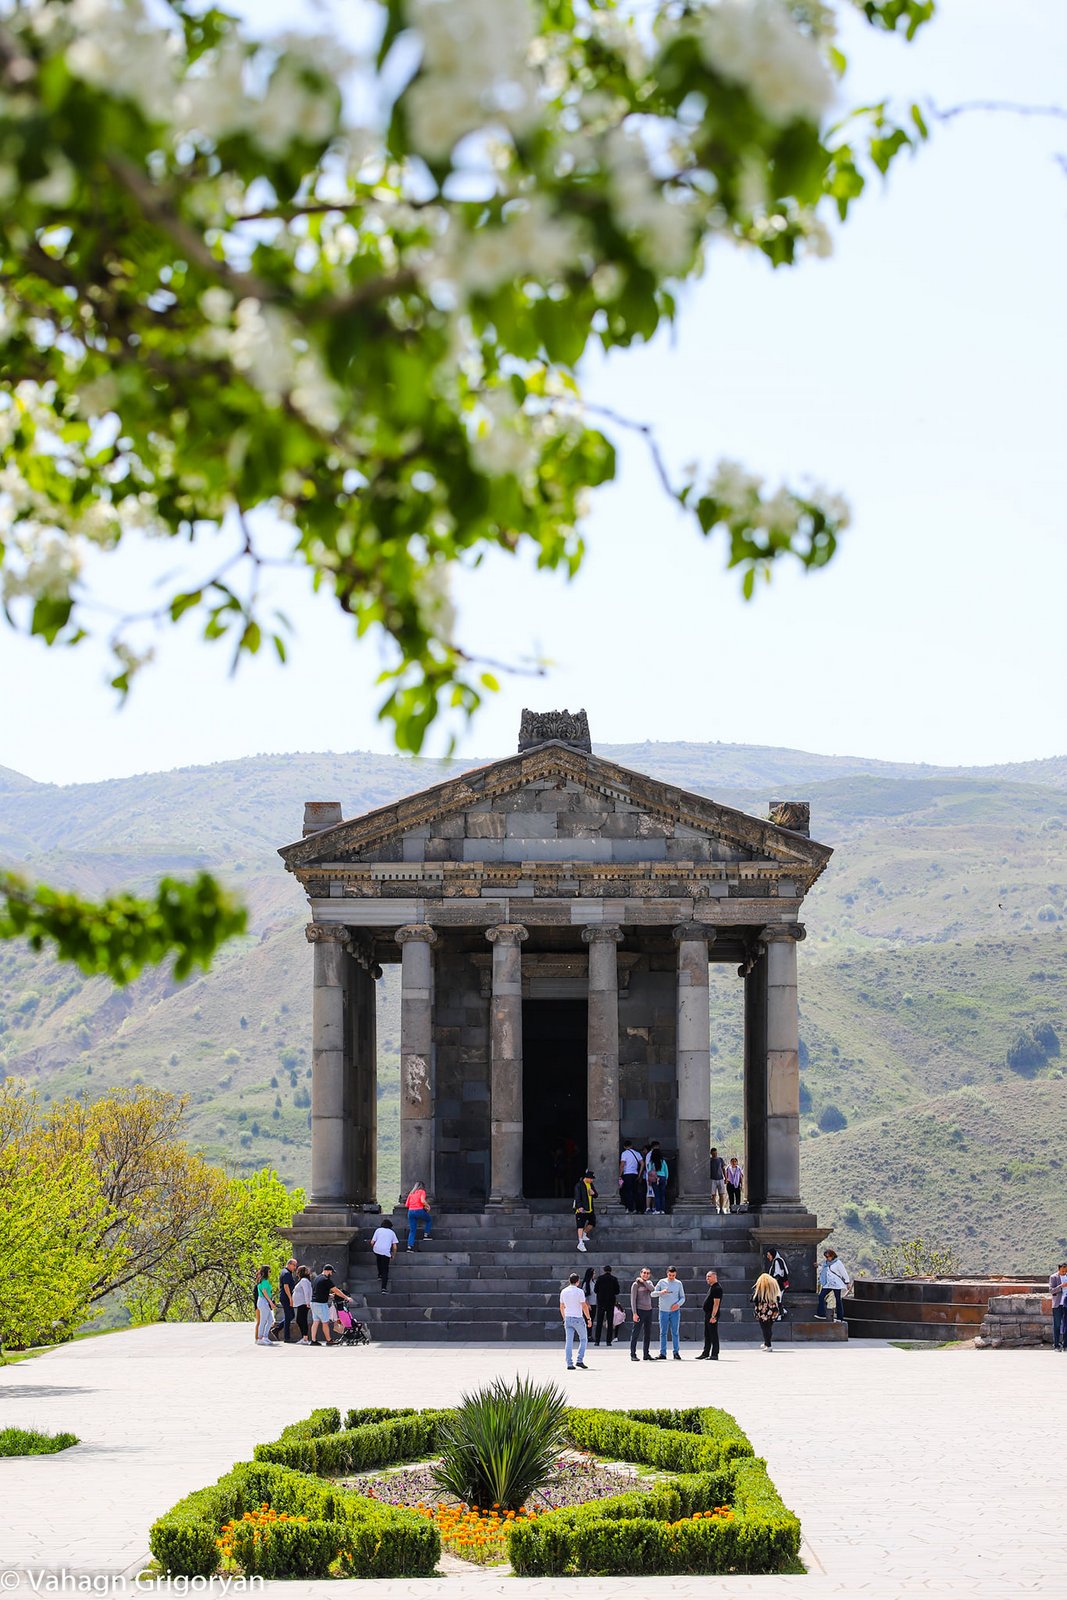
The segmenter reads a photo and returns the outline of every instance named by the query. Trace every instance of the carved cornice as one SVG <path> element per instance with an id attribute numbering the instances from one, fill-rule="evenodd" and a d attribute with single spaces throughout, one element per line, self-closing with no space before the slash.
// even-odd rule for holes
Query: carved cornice
<path id="1" fill-rule="evenodd" d="M 425 923 L 416 923 L 402 926 L 395 930 L 393 937 L 396 943 L 402 946 L 410 942 L 417 941 L 432 945 L 437 942 L 438 935 L 430 925 Z"/>
<path id="2" fill-rule="evenodd" d="M 587 944 L 603 942 L 621 943 L 625 936 L 621 928 L 615 925 L 594 925 L 584 928 L 581 935 L 582 940 Z"/>
<path id="3" fill-rule="evenodd" d="M 764 927 L 757 937 L 766 944 L 785 941 L 800 942 L 806 938 L 806 929 L 804 925 L 797 923 L 773 924 Z"/>
<path id="4" fill-rule="evenodd" d="M 347 945 L 350 939 L 350 931 L 347 926 L 339 924 L 322 924 L 314 922 L 305 925 L 305 938 L 310 944 L 325 943 L 332 943 L 342 945 Z"/>
<path id="5" fill-rule="evenodd" d="M 714 942 L 716 935 L 715 930 L 698 923 L 688 923 L 675 926 L 672 930 L 672 938 L 678 943 L 700 940 L 709 944 Z"/>
<path id="6" fill-rule="evenodd" d="M 528 929 L 521 924 L 496 924 L 485 931 L 485 938 L 492 943 L 519 945 L 529 937 Z"/>

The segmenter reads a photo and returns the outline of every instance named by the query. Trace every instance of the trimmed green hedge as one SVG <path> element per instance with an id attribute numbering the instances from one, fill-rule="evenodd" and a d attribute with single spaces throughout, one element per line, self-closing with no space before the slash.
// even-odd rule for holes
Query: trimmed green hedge
<path id="1" fill-rule="evenodd" d="M 516 1575 L 528 1576 L 661 1574 L 747 1572 L 774 1572 L 794 1563 L 800 1546 L 800 1521 L 784 1506 L 768 1476 L 764 1461 L 751 1457 L 737 1457 L 721 1471 L 682 1475 L 654 1488 L 541 1514 L 535 1521 L 514 1526 L 508 1536 L 509 1557 Z M 680 1520 L 729 1503 L 735 1512 L 732 1519 Z"/>
<path id="2" fill-rule="evenodd" d="M 220 1557 L 217 1541 L 222 1525 L 266 1504 L 274 1510 L 308 1518 L 306 1524 L 284 1523 L 258 1529 L 256 1538 L 240 1526 L 235 1530 L 234 1551 L 245 1571 L 263 1576 L 323 1576 L 336 1561 L 343 1573 L 371 1577 L 432 1576 L 440 1555 L 440 1539 L 435 1527 L 416 1511 L 387 1505 L 327 1484 L 285 1466 L 257 1462 L 238 1465 L 211 1487 L 193 1492 L 152 1525 L 149 1542 L 153 1556 L 169 1574 L 208 1577 L 218 1569 Z"/>
<path id="3" fill-rule="evenodd" d="M 734 1459 L 753 1456 L 752 1445 L 731 1415 L 714 1407 L 691 1412 L 661 1411 L 626 1412 L 572 1408 L 566 1417 L 569 1436 L 581 1448 L 611 1457 L 689 1473 L 711 1472 Z M 682 1419 L 697 1421 L 698 1428 L 675 1426 Z"/>
<path id="4" fill-rule="evenodd" d="M 287 1466 L 306 1473 L 333 1475 L 415 1459 L 432 1453 L 436 1447 L 441 1424 L 455 1414 L 449 1410 L 427 1410 L 419 1412 L 388 1413 L 380 1420 L 313 1437 L 283 1438 L 274 1443 L 255 1446 L 254 1460 Z"/>

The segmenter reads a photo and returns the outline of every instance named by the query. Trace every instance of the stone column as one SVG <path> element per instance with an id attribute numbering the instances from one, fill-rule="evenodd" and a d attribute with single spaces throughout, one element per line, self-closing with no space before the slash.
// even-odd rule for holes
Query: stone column
<path id="1" fill-rule="evenodd" d="M 487 930 L 485 936 L 492 945 L 492 995 L 490 1005 L 491 1098 L 490 1173 L 489 1207 L 514 1210 L 522 1205 L 523 1110 L 522 1012 L 521 944 L 528 938 L 528 930 L 520 924 L 500 924 Z"/>
<path id="2" fill-rule="evenodd" d="M 745 1191 L 749 1208 L 754 1211 L 765 1203 L 767 1190 L 766 1162 L 767 1107 L 766 1038 L 766 947 L 759 943 L 737 972 L 744 981 L 744 1088 Z"/>
<path id="3" fill-rule="evenodd" d="M 709 1192 L 710 1108 L 710 1040 L 708 946 L 715 936 L 713 931 L 697 923 L 678 926 L 672 932 L 678 948 L 676 1029 L 677 1117 L 679 1160 L 677 1202 L 681 1204 L 706 1204 Z"/>
<path id="4" fill-rule="evenodd" d="M 376 1036 L 376 978 L 381 976 L 381 970 L 362 949 L 350 958 L 349 1023 L 352 1054 L 350 1108 L 350 1136 L 353 1194 L 363 1209 L 373 1207 L 377 1200 L 377 1059 Z"/>
<path id="5" fill-rule="evenodd" d="M 399 927 L 393 936 L 402 949 L 400 1072 L 400 1205 L 416 1181 L 422 1180 L 432 1197 L 434 1177 L 434 1106 L 432 1014 L 433 946 L 438 936 L 428 924 L 417 923 Z"/>
<path id="6" fill-rule="evenodd" d="M 800 1209 L 799 1068 L 799 1049 L 796 946 L 805 936 L 805 928 L 797 923 L 766 926 L 759 937 L 766 946 L 766 1188 L 765 1203 L 772 1209 Z"/>
<path id="7" fill-rule="evenodd" d="M 350 935 L 346 927 L 311 923 L 304 931 L 313 948 L 311 1179 L 309 1206 L 334 1211 L 346 1209 L 352 1200 L 348 1093 L 347 1028 L 347 983 L 349 958 L 344 947 Z"/>
<path id="8" fill-rule="evenodd" d="M 621 928 L 609 925 L 595 925 L 583 930 L 582 939 L 589 947 L 588 994 L 587 1162 L 602 1186 L 615 1179 L 620 1151 L 619 1029 L 617 945 L 624 939 Z"/>

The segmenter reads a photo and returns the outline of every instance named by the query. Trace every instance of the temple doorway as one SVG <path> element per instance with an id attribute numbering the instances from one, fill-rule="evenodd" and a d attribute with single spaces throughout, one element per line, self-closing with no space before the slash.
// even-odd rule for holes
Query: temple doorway
<path id="1" fill-rule="evenodd" d="M 523 1195 L 529 1199 L 555 1199 L 569 1205 L 576 1181 L 585 1168 L 587 1144 L 587 1046 L 588 1006 L 586 999 L 539 999 L 523 1000 Z"/>

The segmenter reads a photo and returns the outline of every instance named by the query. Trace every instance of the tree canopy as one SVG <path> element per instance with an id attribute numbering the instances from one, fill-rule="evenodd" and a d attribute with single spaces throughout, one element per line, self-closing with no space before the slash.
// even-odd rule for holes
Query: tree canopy
<path id="1" fill-rule="evenodd" d="M 497 680 L 457 639 L 448 576 L 494 549 L 533 553 L 540 568 L 579 569 L 586 497 L 613 477 L 618 431 L 634 423 L 583 403 L 578 371 L 585 352 L 645 342 L 677 315 L 678 293 L 720 239 L 758 250 L 779 268 L 830 249 L 826 215 L 846 216 L 868 180 L 926 135 L 919 108 L 847 107 L 847 64 L 834 36 L 839 11 L 857 9 L 875 29 L 912 35 L 933 13 L 929 0 L 661 0 L 648 7 L 602 0 L 367 0 L 349 41 L 297 32 L 264 39 L 225 10 L 179 0 L 0 0 L 0 569 L 7 622 L 55 647 L 102 635 L 112 646 L 116 692 L 126 694 L 158 626 L 193 626 L 240 656 L 287 648 L 285 618 L 260 607 L 264 515 L 290 528 L 287 561 L 306 568 L 362 633 L 379 633 L 390 651 L 381 707 L 400 749 L 417 752 L 442 709 L 471 714 Z M 776 485 L 737 461 L 704 462 L 676 476 L 644 428 L 665 493 L 722 546 L 748 597 L 783 559 L 816 569 L 830 561 L 849 512 L 840 495 L 812 484 Z M 176 946 L 158 937 L 159 903 L 121 910 L 141 953 L 130 965 L 112 939 L 84 935 L 37 891 L 8 883 L 5 934 L 25 932 L 117 980 Z M 109 556 L 141 537 L 187 542 L 204 552 L 205 576 L 131 612 L 112 607 L 97 592 Z M 198 896 L 200 957 L 236 927 L 228 899 L 210 884 Z"/>

